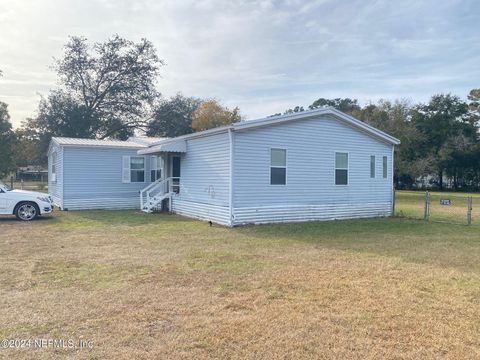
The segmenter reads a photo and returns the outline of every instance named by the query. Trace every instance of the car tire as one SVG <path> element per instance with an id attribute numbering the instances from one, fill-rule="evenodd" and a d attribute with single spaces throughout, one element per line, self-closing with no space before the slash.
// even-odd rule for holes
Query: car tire
<path id="1" fill-rule="evenodd" d="M 25 221 L 31 221 L 35 219 L 39 216 L 40 212 L 39 208 L 37 204 L 33 202 L 22 202 L 16 205 L 14 213 L 18 220 Z"/>

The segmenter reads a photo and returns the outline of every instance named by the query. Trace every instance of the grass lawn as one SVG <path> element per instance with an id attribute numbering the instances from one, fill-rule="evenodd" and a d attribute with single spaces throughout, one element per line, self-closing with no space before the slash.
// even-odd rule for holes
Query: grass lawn
<path id="1" fill-rule="evenodd" d="M 349 359 L 432 359 L 436 358 L 471 359 L 480 357 L 480 228 L 396 218 L 260 226 L 229 229 L 172 215 L 139 213 L 134 211 L 90 211 L 86 212 L 61 212 L 32 223 L 21 223 L 7 217 L 0 218 L 0 339 L 81 339 L 94 341 L 93 349 L 0 349 L 0 358 L 19 359 L 83 358 L 88 359 L 301 359 L 324 358 Z"/>

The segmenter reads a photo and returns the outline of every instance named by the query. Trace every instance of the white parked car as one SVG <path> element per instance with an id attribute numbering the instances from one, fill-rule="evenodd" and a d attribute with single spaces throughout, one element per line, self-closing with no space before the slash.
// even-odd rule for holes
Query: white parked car
<path id="1" fill-rule="evenodd" d="M 33 220 L 38 216 L 50 213 L 53 211 L 53 202 L 51 196 L 44 193 L 20 190 L 10 190 L 9 187 L 0 181 L 0 215 L 15 215 L 19 220 L 28 221 Z"/>

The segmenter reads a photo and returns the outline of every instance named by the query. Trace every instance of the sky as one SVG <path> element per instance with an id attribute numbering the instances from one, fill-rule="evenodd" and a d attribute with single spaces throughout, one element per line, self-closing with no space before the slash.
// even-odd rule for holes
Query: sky
<path id="1" fill-rule="evenodd" d="M 395 1 L 340 0 L 286 1 L 260 0 L 195 0 L 0 0 L 0 68 L 3 72 L 0 82 L 0 101 L 8 103 L 12 122 L 17 128 L 26 117 L 34 116 L 40 98 L 57 86 L 56 75 L 51 68 L 54 58 L 59 58 L 69 35 L 84 36 L 93 42 L 104 41 L 114 34 L 136 41 L 145 38 L 153 42 L 159 56 L 166 63 L 158 80 L 158 90 L 166 97 L 182 92 L 186 96 L 216 98 L 229 107 L 239 106 L 242 114 L 246 119 L 267 116 L 297 105 L 309 106 L 316 98 L 348 97 L 357 99 L 363 104 L 380 99 L 406 98 L 414 102 L 426 101 L 435 93 L 453 93 L 465 98 L 471 88 L 480 88 L 480 5 L 477 0 Z"/>

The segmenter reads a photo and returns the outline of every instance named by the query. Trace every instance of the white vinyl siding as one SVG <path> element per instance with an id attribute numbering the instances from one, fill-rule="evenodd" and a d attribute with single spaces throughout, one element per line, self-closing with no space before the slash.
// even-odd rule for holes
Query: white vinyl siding
<path id="1" fill-rule="evenodd" d="M 388 167 L 392 166 L 391 158 L 392 146 L 341 121 L 330 117 L 323 116 L 278 125 L 234 132 L 233 197 L 234 224 L 259 223 L 364 217 L 387 216 L 391 214 L 392 194 L 392 171 L 388 171 L 387 181 L 370 181 L 369 160 L 371 155 L 375 154 L 377 158 L 386 154 L 388 158 Z M 266 148 L 287 148 L 287 184 L 283 186 L 270 186 L 270 153 Z M 348 186 L 335 185 L 335 152 L 348 153 Z M 382 170 L 378 166 L 376 174 Z"/>
<path id="2" fill-rule="evenodd" d="M 172 198 L 173 212 L 183 215 L 212 221 L 220 224 L 229 225 L 229 194 L 230 154 L 229 137 L 227 132 L 199 138 L 187 140 L 187 152 L 181 155 L 180 192 Z"/>
<path id="3" fill-rule="evenodd" d="M 348 153 L 344 152 L 336 152 L 335 155 L 335 185 L 348 185 L 348 180 L 349 164 Z"/>
<path id="4" fill-rule="evenodd" d="M 91 209 L 122 209 L 139 207 L 139 191 L 148 185 L 148 181 L 142 183 L 130 182 L 130 157 L 138 157 L 137 153 L 138 149 L 105 148 L 69 147 L 62 147 L 64 154 L 63 207 L 70 210 Z M 146 174 L 149 174 L 149 162 L 146 161 Z"/>
<path id="5" fill-rule="evenodd" d="M 229 194 L 229 141 L 228 134 L 224 133 L 196 139 L 187 140 L 187 152 L 181 156 L 180 167 L 180 193 L 179 197 L 181 200 L 223 206 L 228 206 Z"/>
<path id="6" fill-rule="evenodd" d="M 375 178 L 376 174 L 376 159 L 375 155 L 371 155 L 370 158 L 370 178 Z"/>

